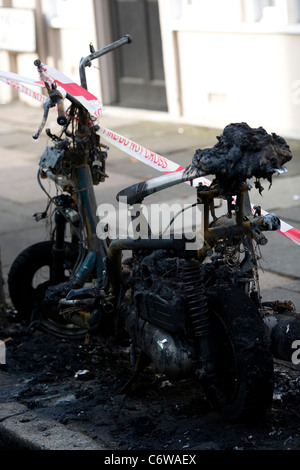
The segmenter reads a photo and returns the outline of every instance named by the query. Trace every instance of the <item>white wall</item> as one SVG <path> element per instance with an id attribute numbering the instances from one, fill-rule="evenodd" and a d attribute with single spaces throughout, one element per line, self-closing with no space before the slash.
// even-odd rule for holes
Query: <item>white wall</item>
<path id="1" fill-rule="evenodd" d="M 254 126 L 262 125 L 270 132 L 276 132 L 286 136 L 300 138 L 300 22 L 300 0 L 274 0 L 275 7 L 263 8 L 264 0 L 159 0 L 161 29 L 168 108 L 171 115 L 200 125 L 222 128 L 230 122 L 245 121 Z M 90 41 L 98 49 L 94 15 L 93 0 L 42 0 L 41 5 L 48 26 L 45 33 L 48 43 L 47 63 L 58 68 L 75 81 L 79 82 L 78 68 L 81 57 L 88 55 Z M 37 53 L 23 53 L 16 56 L 17 73 L 35 78 L 36 72 L 33 62 Z M 92 67 L 86 69 L 89 90 L 102 101 L 99 69 Z M 0 82 L 0 103 L 10 102 L 11 92 L 8 86 Z M 35 0 L 13 0 L 13 7 L 34 8 Z M 0 68 L 9 72 L 8 52 L 0 51 Z M 20 98 L 33 105 L 41 105 L 20 94 Z"/>
<path id="2" fill-rule="evenodd" d="M 58 0 L 42 0 L 42 8 L 48 19 L 48 23 L 50 34 L 50 55 L 48 60 L 61 71 L 79 83 L 79 74 L 78 70 L 80 59 L 90 54 L 89 45 L 92 42 L 97 50 L 93 0 Z M 99 85 L 99 72 L 92 67 L 86 71 L 89 78 L 88 85 L 93 88 L 92 92 L 96 93 Z M 53 43 L 51 48 L 51 39 L 52 37 Z M 90 69 L 91 73 L 88 73 Z"/>
<path id="3" fill-rule="evenodd" d="M 19 20 L 12 24 L 9 23 L 2 33 L 9 43 L 10 31 L 12 35 L 11 38 L 13 43 L 12 46 L 16 46 L 21 43 L 23 50 L 33 51 L 34 47 L 35 37 L 34 18 L 30 14 L 28 20 L 28 25 L 22 25 L 24 27 L 20 27 Z M 36 56 L 31 53 L 23 53 L 21 58 L 21 54 L 13 53 L 13 60 L 10 60 L 10 55 L 3 47 L 0 51 L 0 69 L 6 71 L 11 71 L 16 72 L 16 70 L 10 70 L 15 67 L 16 67 L 20 74 L 21 74 L 24 69 L 24 62 L 32 65 Z M 0 103 L 4 104 L 10 101 L 13 97 L 12 89 L 7 84 L 0 83 Z M 35 0 L 12 0 L 11 6 L 24 10 L 28 9 L 32 11 L 35 5 Z M 5 7 L 3 0 L 0 0 L 0 7 Z M 30 38 L 29 42 L 26 36 L 24 41 L 24 35 L 29 34 Z M 16 30 L 12 29 L 15 24 Z M 27 69 L 27 65 L 25 65 L 25 69 Z M 1 47 L 1 41 L 0 43 L 0 49 Z"/>
<path id="4" fill-rule="evenodd" d="M 287 24 L 288 16 L 273 15 L 275 11 L 263 10 L 260 22 L 241 22 L 246 11 L 239 8 L 243 2 L 234 0 L 230 4 L 234 10 L 219 9 L 214 12 L 211 4 L 204 18 L 200 7 L 205 2 L 194 0 L 160 0 L 160 8 L 164 61 L 169 112 L 174 116 L 180 116 L 186 120 L 200 125 L 222 128 L 231 122 L 245 121 L 252 126 L 263 126 L 270 132 L 274 132 L 290 137 L 300 138 L 300 24 Z M 226 1 L 214 0 L 214 4 L 226 6 Z M 198 7 L 193 10 L 189 8 L 193 3 Z M 289 14 L 295 16 L 295 10 L 290 9 Z M 248 8 L 255 3 L 247 1 Z M 279 3 L 281 9 L 284 0 Z M 254 15 L 253 8 L 249 14 Z"/>
<path id="5" fill-rule="evenodd" d="M 45 37 L 48 44 L 48 53 L 47 57 L 41 57 L 41 60 L 52 66 L 57 68 L 76 82 L 80 83 L 79 74 L 79 63 L 81 58 L 90 54 L 89 45 L 92 42 L 97 50 L 93 0 L 46 0 L 42 0 L 42 11 L 46 18 L 46 26 Z M 37 71 L 33 64 L 34 60 L 37 58 L 37 53 L 29 54 L 20 52 L 17 56 L 17 73 L 32 78 L 37 78 Z M 100 75 L 99 70 L 92 66 L 86 69 L 88 89 L 101 100 L 101 92 Z M 10 101 L 11 95 L 8 85 L 0 83 L 0 103 L 5 103 Z M 13 7 L 30 8 L 35 8 L 35 0 L 13 0 Z M 8 53 L 0 51 L 0 69 L 7 71 L 9 66 Z M 18 98 L 33 105 L 36 104 L 33 100 L 20 93 Z M 92 64 L 98 66 L 97 60 Z"/>
<path id="6" fill-rule="evenodd" d="M 297 82 L 300 78 L 300 35 L 229 33 L 208 33 L 200 32 L 196 33 L 183 31 L 178 33 L 178 49 L 179 53 L 182 107 L 182 113 L 184 117 L 196 120 L 201 124 L 216 127 L 223 127 L 230 122 L 246 121 L 249 125 L 266 127 L 270 131 L 275 131 L 300 137 L 300 104 L 296 103 Z M 194 44 L 193 50 L 189 47 Z"/>

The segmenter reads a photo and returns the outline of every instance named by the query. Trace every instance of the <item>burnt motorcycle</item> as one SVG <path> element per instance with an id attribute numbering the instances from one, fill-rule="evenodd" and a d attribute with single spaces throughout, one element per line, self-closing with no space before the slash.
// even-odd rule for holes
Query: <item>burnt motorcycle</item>
<path id="1" fill-rule="evenodd" d="M 117 195 L 117 199 L 126 198 L 128 207 L 140 207 L 147 196 L 174 185 L 190 182 L 205 175 L 215 175 L 210 187 L 199 183 L 195 188 L 194 206 L 200 208 L 203 218 L 201 230 L 179 237 L 174 234 L 151 237 L 151 227 L 147 237 L 109 239 L 97 237 L 97 205 L 93 186 L 106 181 L 107 148 L 100 141 L 97 120 L 68 92 L 66 98 L 71 104 L 65 113 L 62 104 L 63 100 L 54 83 L 46 83 L 49 96 L 37 138 L 46 122 L 49 109 L 54 106 L 58 107 L 61 132 L 54 134 L 45 130 L 53 144 L 47 147 L 39 162 L 38 181 L 48 198 L 47 210 L 35 216 L 37 220 L 55 218 L 50 239 L 36 243 L 19 254 L 9 270 L 9 288 L 11 299 L 20 316 L 29 325 L 34 324 L 59 337 L 77 339 L 94 334 L 113 339 L 115 343 L 126 338 L 136 358 L 134 377 L 151 363 L 171 380 L 191 379 L 199 381 L 211 403 L 226 418 L 262 416 L 272 403 L 274 381 L 273 358 L 269 336 L 261 313 L 262 303 L 259 287 L 257 250 L 267 242 L 264 232 L 278 229 L 281 221 L 273 214 L 261 215 L 260 208 L 251 206 L 249 197 L 250 185 L 248 180 L 254 178 L 256 187 L 261 191 L 261 179 L 271 180 L 274 173 L 284 171 L 284 164 L 293 157 L 284 139 L 261 128 L 251 129 L 246 123 L 232 124 L 226 127 L 213 148 L 196 151 L 190 166 L 183 171 L 161 176 L 126 188 Z M 93 60 L 131 41 L 128 36 L 96 52 L 91 45 L 91 54 L 80 62 L 81 85 L 86 88 L 85 68 Z M 53 181 L 57 191 L 55 197 L 49 194 L 42 183 L 46 179 Z M 218 214 L 221 203 L 227 205 L 223 214 Z M 43 280 L 38 277 L 46 267 L 47 272 Z M 123 257 L 125 251 L 130 253 L 130 257 Z M 39 70 L 42 64 L 37 60 L 36 64 Z M 186 248 L 192 240 L 193 248 Z"/>

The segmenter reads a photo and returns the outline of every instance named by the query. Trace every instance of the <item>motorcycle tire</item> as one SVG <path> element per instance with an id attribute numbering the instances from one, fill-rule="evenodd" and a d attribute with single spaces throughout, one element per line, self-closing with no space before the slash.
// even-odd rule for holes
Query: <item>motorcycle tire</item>
<path id="1" fill-rule="evenodd" d="M 208 298 L 208 304 L 215 343 L 216 359 L 216 366 L 215 373 L 204 381 L 204 388 L 207 398 L 225 419 L 236 420 L 251 420 L 255 421 L 265 419 L 266 413 L 272 404 L 274 385 L 274 375 L 273 356 L 271 350 L 271 346 L 264 323 L 256 306 L 246 294 L 238 288 L 231 285 L 226 287 L 215 287 L 211 290 L 211 294 Z"/>
<path id="2" fill-rule="evenodd" d="M 8 276 L 8 286 L 10 298 L 21 319 L 28 325 L 37 320 L 40 324 L 42 330 L 60 337 L 71 339 L 80 339 L 86 336 L 87 331 L 63 320 L 58 315 L 54 316 L 52 312 L 48 312 L 43 304 L 43 300 L 46 291 L 50 284 L 50 280 L 52 265 L 52 253 L 53 241 L 44 241 L 31 245 L 19 254 L 11 266 Z M 66 281 L 78 257 L 78 245 L 66 242 L 65 258 L 64 262 Z"/>

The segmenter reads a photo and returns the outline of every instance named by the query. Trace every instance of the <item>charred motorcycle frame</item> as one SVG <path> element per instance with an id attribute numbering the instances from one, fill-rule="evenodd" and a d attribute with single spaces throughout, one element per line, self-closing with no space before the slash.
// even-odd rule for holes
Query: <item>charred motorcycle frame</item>
<path id="1" fill-rule="evenodd" d="M 199 184 L 196 189 L 195 203 L 203 207 L 203 233 L 194 233 L 197 248 L 187 251 L 185 236 L 180 239 L 173 236 L 143 239 L 99 239 L 96 234 L 97 220 L 97 205 L 93 186 L 106 181 L 107 148 L 100 141 L 98 123 L 73 96 L 66 94 L 71 104 L 66 113 L 63 108 L 63 100 L 54 86 L 48 89 L 49 99 L 44 106 L 44 115 L 40 128 L 33 138 L 38 138 L 46 122 L 49 109 L 56 105 L 62 130 L 57 136 L 46 130 L 53 144 L 47 147 L 39 163 L 38 181 L 50 200 L 46 211 L 35 215 L 37 219 L 47 218 L 53 204 L 55 224 L 50 240 L 37 243 L 23 251 L 14 261 L 9 274 L 10 295 L 15 307 L 26 323 L 37 322 L 42 329 L 56 335 L 73 339 L 95 333 L 115 341 L 127 338 L 132 353 L 137 354 L 133 379 L 147 364 L 154 363 L 158 370 L 172 379 L 192 378 L 199 381 L 213 404 L 225 417 L 233 418 L 263 414 L 272 403 L 273 385 L 273 359 L 270 342 L 262 316 L 262 304 L 259 289 L 256 248 L 268 242 L 262 232 L 279 229 L 281 223 L 275 215 L 261 216 L 259 207 L 251 208 L 247 178 L 255 177 L 260 190 L 259 178 L 271 179 L 273 172 L 283 171 L 283 164 L 292 157 L 286 142 L 274 134 L 268 135 L 262 128 L 254 130 L 245 124 L 228 125 L 215 148 L 196 152 L 192 164 L 182 172 L 162 176 L 124 189 L 116 197 L 126 196 L 129 205 L 140 204 L 148 195 L 174 185 L 190 181 L 202 175 L 214 174 L 215 178 L 209 188 Z M 128 35 L 97 52 L 91 46 L 90 55 L 80 61 L 81 86 L 87 88 L 85 69 L 93 60 L 131 41 Z M 42 184 L 46 177 L 55 183 L 57 194 L 51 197 Z M 46 266 L 49 270 L 46 279 L 35 281 L 37 273 Z M 227 203 L 226 214 L 217 215 L 220 200 Z M 131 250 L 131 258 L 123 259 L 123 250 Z M 67 227 L 70 227 L 71 242 L 66 240 Z M 42 63 L 35 61 L 38 69 Z"/>

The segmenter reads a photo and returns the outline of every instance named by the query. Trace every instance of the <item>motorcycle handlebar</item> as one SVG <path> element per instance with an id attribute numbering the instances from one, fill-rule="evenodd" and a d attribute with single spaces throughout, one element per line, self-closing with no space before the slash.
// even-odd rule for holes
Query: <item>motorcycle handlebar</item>
<path id="1" fill-rule="evenodd" d="M 62 126 L 65 126 L 67 122 L 67 119 L 65 113 L 63 99 L 62 99 L 57 102 L 57 113 L 58 111 L 57 123 Z"/>
<path id="2" fill-rule="evenodd" d="M 56 83 L 50 84 L 45 81 L 45 84 L 49 95 L 49 99 L 44 105 L 44 114 L 41 125 L 38 130 L 32 137 L 37 140 L 46 122 L 48 116 L 49 108 L 55 105 L 57 106 L 58 116 L 57 121 L 59 125 L 64 126 L 67 122 L 64 109 L 64 98 L 56 88 Z M 81 59 L 79 69 L 81 85 L 83 88 L 87 89 L 87 85 L 85 71 L 85 67 L 91 65 L 91 61 L 96 59 L 112 51 L 121 46 L 132 42 L 131 36 L 127 34 L 122 38 L 110 44 L 99 51 L 94 51 L 93 45 L 90 45 L 91 54 Z M 67 93 L 66 96 L 71 102 L 81 107 L 83 106 L 73 97 Z M 38 67 L 38 70 L 41 66 L 41 61 L 38 59 L 34 61 L 34 65 Z"/>
<path id="3" fill-rule="evenodd" d="M 91 65 L 91 61 L 96 59 L 122 46 L 123 45 L 128 44 L 132 42 L 132 37 L 128 34 L 122 38 L 106 46 L 98 51 L 93 52 L 89 55 L 84 58 L 81 59 L 79 67 L 79 70 L 81 85 L 83 88 L 87 89 L 87 84 L 85 71 L 85 67 L 89 66 Z"/>
<path id="4" fill-rule="evenodd" d="M 57 109 L 58 116 L 57 119 L 57 123 L 62 126 L 66 125 L 67 121 L 67 119 L 65 115 L 64 104 L 64 98 L 62 94 L 55 88 L 50 92 L 49 93 L 49 97 L 51 101 L 51 105 L 54 106 L 56 105 Z"/>

